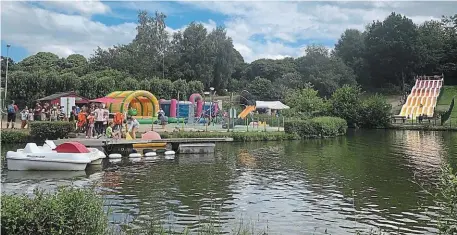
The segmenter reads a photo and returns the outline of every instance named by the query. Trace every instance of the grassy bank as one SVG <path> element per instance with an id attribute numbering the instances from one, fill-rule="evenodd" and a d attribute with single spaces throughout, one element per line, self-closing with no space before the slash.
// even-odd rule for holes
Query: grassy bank
<path id="1" fill-rule="evenodd" d="M 434 125 L 390 125 L 385 128 L 385 129 L 400 130 L 409 130 L 428 131 L 457 131 L 457 123 L 455 123 L 455 126 L 449 126 L 448 124 L 444 126 Z"/>
<path id="2" fill-rule="evenodd" d="M 436 109 L 438 112 L 443 112 L 449 109 L 449 106 L 451 102 L 454 97 L 457 97 L 457 86 L 444 86 L 441 95 L 438 100 L 437 102 Z M 457 120 L 457 108 L 454 108 L 452 112 L 451 111 L 450 119 Z"/>
<path id="3" fill-rule="evenodd" d="M 294 140 L 298 138 L 292 134 L 288 134 L 284 132 L 174 132 L 172 133 L 161 133 L 161 137 L 164 139 L 171 138 L 233 138 L 234 141 L 239 142 L 264 141 L 273 141 Z"/>

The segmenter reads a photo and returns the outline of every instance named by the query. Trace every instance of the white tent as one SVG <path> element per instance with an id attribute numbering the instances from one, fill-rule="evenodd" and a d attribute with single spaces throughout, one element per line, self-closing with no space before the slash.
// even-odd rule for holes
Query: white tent
<path id="1" fill-rule="evenodd" d="M 286 105 L 279 101 L 256 101 L 256 108 L 259 109 L 259 108 L 264 109 L 281 110 L 286 109 L 290 109 L 290 107 Z"/>

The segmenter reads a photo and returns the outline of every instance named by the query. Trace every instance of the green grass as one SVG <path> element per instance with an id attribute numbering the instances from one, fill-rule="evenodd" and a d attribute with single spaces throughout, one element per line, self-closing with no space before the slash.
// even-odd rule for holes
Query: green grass
<path id="1" fill-rule="evenodd" d="M 442 93 L 438 101 L 437 102 L 436 110 L 439 112 L 443 112 L 448 110 L 453 97 L 457 97 L 457 86 L 444 86 L 443 89 Z M 450 119 L 453 122 L 457 122 L 457 108 L 454 108 L 451 114 Z"/>

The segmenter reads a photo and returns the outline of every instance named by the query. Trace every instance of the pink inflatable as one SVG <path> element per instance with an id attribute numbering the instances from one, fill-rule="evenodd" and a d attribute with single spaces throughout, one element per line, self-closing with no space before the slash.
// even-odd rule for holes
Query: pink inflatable
<path id="1" fill-rule="evenodd" d="M 189 100 L 194 106 L 196 101 L 197 105 L 197 112 L 195 113 L 195 117 L 200 117 L 202 112 L 203 106 L 203 99 L 201 95 L 197 93 L 193 93 L 189 98 Z"/>

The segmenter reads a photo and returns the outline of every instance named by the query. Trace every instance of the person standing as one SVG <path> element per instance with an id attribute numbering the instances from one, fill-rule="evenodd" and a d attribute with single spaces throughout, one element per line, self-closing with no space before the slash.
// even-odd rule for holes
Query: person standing
<path id="1" fill-rule="evenodd" d="M 29 129 L 31 124 L 34 120 L 34 114 L 33 109 L 29 109 L 28 116 L 28 127 Z"/>
<path id="2" fill-rule="evenodd" d="M 86 138 L 93 138 L 93 135 L 95 123 L 95 117 L 93 113 L 90 113 L 88 117 L 87 118 L 87 125 L 86 134 Z"/>
<path id="3" fill-rule="evenodd" d="M 97 136 L 103 134 L 103 124 L 105 119 L 104 116 L 104 112 L 102 108 L 100 103 L 97 107 L 94 112 L 95 116 L 95 131 Z"/>
<path id="4" fill-rule="evenodd" d="M 36 103 L 36 105 L 34 109 L 34 120 L 39 121 L 41 121 L 41 117 L 42 109 L 41 105 L 38 103 Z"/>
<path id="5" fill-rule="evenodd" d="M 15 103 L 14 99 L 11 104 L 7 106 L 7 130 L 9 127 L 10 122 L 11 124 L 11 128 L 14 129 L 14 125 L 16 120 L 16 113 L 18 112 L 18 108 L 15 104 Z"/>
<path id="6" fill-rule="evenodd" d="M 122 124 L 124 120 L 124 115 L 121 113 L 120 112 L 116 112 L 114 116 L 113 123 L 114 121 L 114 130 L 121 132 L 122 132 Z"/>
<path id="7" fill-rule="evenodd" d="M 104 120 L 102 129 L 102 133 L 105 134 L 106 128 L 108 127 L 109 117 L 109 111 L 106 107 L 106 104 L 103 104 L 103 114 Z"/>
<path id="8" fill-rule="evenodd" d="M 24 129 L 27 125 L 27 123 L 29 112 L 27 105 L 21 112 L 21 129 Z"/>
<path id="9" fill-rule="evenodd" d="M 139 122 L 133 117 L 132 116 L 128 116 L 127 119 L 127 130 L 129 134 L 130 134 L 133 139 L 136 139 L 136 133 L 139 127 Z"/>

